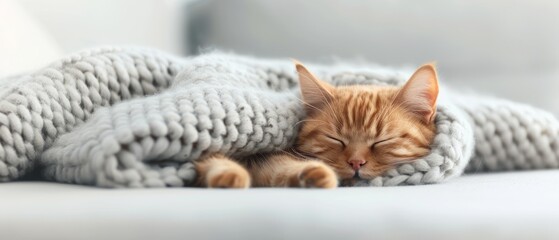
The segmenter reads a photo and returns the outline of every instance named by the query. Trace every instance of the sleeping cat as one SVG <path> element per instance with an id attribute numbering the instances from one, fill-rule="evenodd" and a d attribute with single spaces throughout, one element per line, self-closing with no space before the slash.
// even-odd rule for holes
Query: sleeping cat
<path id="1" fill-rule="evenodd" d="M 237 161 L 220 154 L 211 155 L 196 162 L 196 169 L 198 174 L 197 185 L 214 188 L 283 187 L 336 188 L 340 180 L 349 181 L 356 179 L 372 179 L 398 164 L 412 161 L 428 153 L 431 141 L 435 134 L 434 120 L 438 90 L 437 74 L 433 65 L 429 64 L 419 67 L 403 87 L 359 85 L 335 87 L 317 78 L 301 63 L 296 62 L 302 98 L 308 116 L 303 121 L 294 150 L 275 153 L 253 159 Z"/>

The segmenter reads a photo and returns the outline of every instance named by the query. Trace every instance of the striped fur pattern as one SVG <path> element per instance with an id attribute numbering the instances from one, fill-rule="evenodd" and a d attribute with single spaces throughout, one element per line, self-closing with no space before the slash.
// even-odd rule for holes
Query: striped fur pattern
<path id="1" fill-rule="evenodd" d="M 307 104 L 308 116 L 303 125 L 296 145 L 299 151 L 323 161 L 333 168 L 341 179 L 349 179 L 353 178 L 370 179 L 379 176 L 387 170 L 403 163 L 410 162 L 423 156 L 429 152 L 431 142 L 435 134 L 434 116 L 436 99 L 438 94 L 438 83 L 435 69 L 431 64 L 420 67 L 403 87 L 360 85 L 334 87 L 320 80 L 311 73 L 302 65 L 297 65 L 304 99 Z"/>
<path id="2" fill-rule="evenodd" d="M 296 61 L 303 104 L 306 106 L 307 118 L 303 120 L 294 152 L 285 152 L 263 155 L 248 165 L 246 160 L 237 165 L 234 160 L 222 155 L 213 155 L 197 162 L 198 182 L 201 186 L 232 188 L 243 188 L 251 185 L 263 187 L 307 187 L 330 188 L 336 187 L 339 179 L 346 183 L 351 183 L 357 180 L 370 180 L 381 175 L 388 170 L 404 163 L 409 163 L 429 153 L 431 143 L 436 131 L 434 121 L 436 101 L 438 94 L 438 83 L 435 68 L 431 65 L 421 66 L 403 87 L 360 85 L 335 87 L 317 78 L 304 66 Z"/>

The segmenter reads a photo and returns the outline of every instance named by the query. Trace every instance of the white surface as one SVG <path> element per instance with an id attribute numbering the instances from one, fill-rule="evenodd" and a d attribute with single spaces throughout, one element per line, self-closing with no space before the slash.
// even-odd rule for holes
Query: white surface
<path id="1" fill-rule="evenodd" d="M 465 176 L 444 184 L 423 186 L 382 188 L 346 188 L 333 190 L 278 189 L 223 190 L 191 189 L 118 190 L 114 189 L 101 189 L 61 184 L 24 182 L 0 184 L 0 230 L 3 239 L 271 239 L 499 239 L 559 239 L 559 230 L 556 226 L 559 221 L 559 193 L 557 186 L 559 182 L 559 170 L 527 172 Z"/>
<path id="2" fill-rule="evenodd" d="M 68 53 L 102 45 L 139 45 L 152 47 L 178 54 L 185 52 L 186 40 L 185 6 L 193 0 L 57 0 L 17 0 L 45 25 L 46 30 L 52 33 L 56 40 L 62 47 L 64 52 Z"/>
<path id="3" fill-rule="evenodd" d="M 25 71 L 33 70 L 44 66 L 61 56 L 60 49 L 48 32 L 44 30 L 42 25 L 27 12 L 18 2 L 11 0 L 0 0 L 0 78 Z"/>

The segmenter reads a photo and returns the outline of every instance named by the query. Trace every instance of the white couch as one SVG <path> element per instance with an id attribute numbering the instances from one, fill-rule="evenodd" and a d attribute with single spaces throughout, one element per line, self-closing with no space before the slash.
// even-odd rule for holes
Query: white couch
<path id="1" fill-rule="evenodd" d="M 559 229 L 556 225 L 559 221 L 559 193 L 557 186 L 559 182 L 559 170 L 515 173 L 483 174 L 462 177 L 444 184 L 407 187 L 365 188 L 344 188 L 333 190 L 282 189 L 214 190 L 192 188 L 135 190 L 125 189 L 102 189 L 53 183 L 33 182 L 3 183 L 0 187 L 0 232 L 3 239 L 89 239 L 93 240 L 104 239 L 134 240 L 141 239 L 358 239 L 507 239 L 559 239 Z"/>

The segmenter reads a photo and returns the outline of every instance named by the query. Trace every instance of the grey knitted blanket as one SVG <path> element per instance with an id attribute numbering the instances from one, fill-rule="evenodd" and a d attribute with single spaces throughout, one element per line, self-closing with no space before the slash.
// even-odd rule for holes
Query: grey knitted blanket
<path id="1" fill-rule="evenodd" d="M 189 185 L 195 177 L 192 161 L 205 153 L 220 152 L 239 157 L 272 151 L 290 146 L 297 134 L 297 123 L 305 116 L 297 98 L 298 88 L 293 64 L 288 60 L 267 60 L 217 53 L 208 54 L 192 58 L 179 58 L 152 50 L 111 48 L 86 51 L 58 61 L 48 67 L 33 73 L 0 80 L 0 181 L 13 181 L 35 169 L 51 180 L 107 187 L 175 187 Z M 381 176 L 357 185 L 385 186 L 436 183 L 459 175 L 465 171 L 471 172 L 555 168 L 559 165 L 559 123 L 551 114 L 525 105 L 502 100 L 475 96 L 465 96 L 442 88 L 436 121 L 437 131 L 430 154 L 410 164 L 403 164 Z M 350 66 L 310 66 L 320 78 L 333 84 L 402 84 L 409 75 L 398 71 Z"/>

